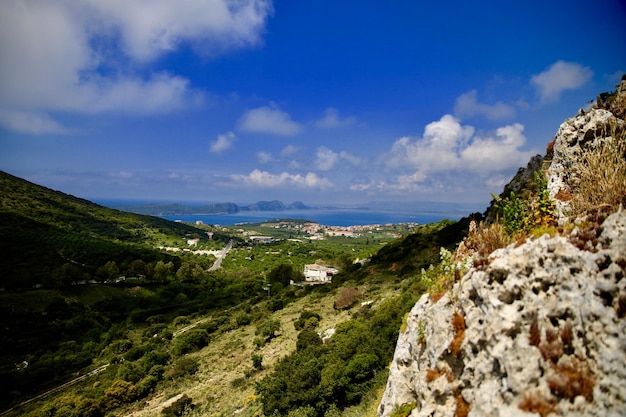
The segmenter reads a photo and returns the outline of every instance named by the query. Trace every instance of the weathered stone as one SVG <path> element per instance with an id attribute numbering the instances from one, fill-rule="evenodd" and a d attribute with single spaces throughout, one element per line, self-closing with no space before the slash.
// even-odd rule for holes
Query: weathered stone
<path id="1" fill-rule="evenodd" d="M 577 174 L 572 168 L 580 159 L 584 151 L 595 147 L 600 143 L 607 140 L 611 125 L 624 125 L 623 121 L 615 117 L 611 112 L 601 109 L 592 109 L 587 112 L 581 113 L 574 117 L 566 120 L 560 127 L 554 139 L 553 156 L 547 171 L 549 195 L 556 202 L 556 216 L 560 224 L 568 221 L 569 211 L 569 200 L 556 197 L 561 192 L 569 193 L 576 192 Z"/>
<path id="2" fill-rule="evenodd" d="M 436 302 L 427 295 L 422 296 L 409 315 L 405 332 L 400 334 L 386 390 L 379 408 L 379 416 L 390 416 L 396 406 L 408 403 L 418 404 L 410 416 L 454 416 L 458 395 L 471 404 L 470 416 L 531 416 L 528 398 L 554 406 L 555 415 L 600 416 L 626 416 L 626 319 L 618 314 L 620 297 L 626 297 L 624 258 L 626 251 L 626 212 L 621 210 L 605 220 L 596 253 L 577 249 L 567 237 L 546 235 L 518 246 L 513 245 L 493 252 L 491 264 L 483 270 L 472 269 L 457 282 L 451 292 Z M 454 312 L 460 312 L 464 317 L 466 328 L 458 357 L 452 354 L 449 347 L 456 334 L 451 322 Z M 536 345 L 532 344 L 530 334 L 534 319 L 539 333 Z"/>

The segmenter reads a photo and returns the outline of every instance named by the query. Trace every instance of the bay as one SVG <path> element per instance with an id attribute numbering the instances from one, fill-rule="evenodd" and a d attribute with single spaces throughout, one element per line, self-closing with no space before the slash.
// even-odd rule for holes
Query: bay
<path id="1" fill-rule="evenodd" d="M 203 224 L 227 226 L 246 223 L 257 223 L 280 219 L 303 219 L 329 226 L 342 226 L 409 223 L 426 224 L 440 221 L 444 219 L 457 220 L 470 213 L 453 210 L 431 211 L 404 211 L 382 210 L 348 209 L 308 209 L 304 210 L 266 211 L 257 211 L 217 214 L 173 215 L 159 216 L 168 220 L 194 223 L 200 220 Z"/>

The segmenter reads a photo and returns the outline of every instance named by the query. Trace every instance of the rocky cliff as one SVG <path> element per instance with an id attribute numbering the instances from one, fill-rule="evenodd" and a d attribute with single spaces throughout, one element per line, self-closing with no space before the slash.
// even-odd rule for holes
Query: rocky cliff
<path id="1" fill-rule="evenodd" d="M 560 234 L 521 241 L 495 251 L 483 262 L 477 263 L 441 299 L 425 293 L 408 315 L 405 329 L 399 336 L 387 386 L 378 410 L 380 416 L 529 416 L 533 415 L 626 416 L 626 224 L 626 211 L 620 207 L 614 213 L 562 229 Z M 547 174 L 550 194 L 558 203 L 556 213 L 561 224 L 570 222 L 569 195 L 578 192 L 576 174 L 571 167 L 583 151 L 609 139 L 608 127 L 624 124 L 609 111 L 598 108 L 583 112 L 563 124 L 549 149 Z"/>

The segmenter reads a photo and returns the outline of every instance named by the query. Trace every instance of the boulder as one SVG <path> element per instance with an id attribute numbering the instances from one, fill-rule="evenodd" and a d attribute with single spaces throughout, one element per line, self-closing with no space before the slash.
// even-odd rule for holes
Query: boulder
<path id="1" fill-rule="evenodd" d="M 602 222 L 602 231 L 591 247 L 581 245 L 577 228 L 568 236 L 545 236 L 494 251 L 490 256 L 488 264 L 470 269 L 447 294 L 437 300 L 425 293 L 408 315 L 406 329 L 399 336 L 386 389 L 378 410 L 380 416 L 391 416 L 398 406 L 410 404 L 414 407 L 410 416 L 530 416 L 535 415 L 626 416 L 626 265 L 626 212 L 621 209 Z M 579 143 L 582 138 L 569 136 L 567 126 L 562 126 L 561 140 Z M 605 116 L 601 111 L 596 118 Z"/>

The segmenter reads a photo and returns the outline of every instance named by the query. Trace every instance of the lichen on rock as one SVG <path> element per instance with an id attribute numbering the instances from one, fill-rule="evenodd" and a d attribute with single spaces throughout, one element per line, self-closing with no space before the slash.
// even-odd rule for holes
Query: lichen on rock
<path id="1" fill-rule="evenodd" d="M 621 209 L 604 220 L 595 252 L 580 249 L 571 242 L 568 236 L 544 236 L 518 245 L 514 244 L 491 254 L 488 266 L 468 271 L 449 293 L 435 302 L 425 293 L 409 313 L 406 328 L 399 336 L 387 386 L 379 410 L 379 416 L 389 416 L 397 405 L 416 403 L 410 416 L 459 416 L 461 404 L 469 407 L 469 416 L 512 416 L 541 415 L 626 416 L 626 323 L 622 304 L 626 303 L 626 212 Z M 462 315 L 465 326 L 458 352 L 454 352 L 453 341 L 458 340 L 458 326 L 453 325 L 455 314 Z"/>

